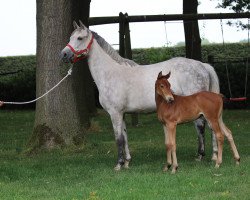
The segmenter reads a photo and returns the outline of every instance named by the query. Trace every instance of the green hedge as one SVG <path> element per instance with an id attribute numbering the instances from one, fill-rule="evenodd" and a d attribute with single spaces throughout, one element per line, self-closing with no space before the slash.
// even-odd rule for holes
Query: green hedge
<path id="1" fill-rule="evenodd" d="M 14 57 L 0 57 L 0 74 L 11 72 L 19 71 L 18 73 L 6 75 L 0 75 L 0 100 L 11 101 L 25 101 L 33 99 L 35 96 L 35 72 L 36 60 L 35 56 L 18 56 Z M 250 55 L 250 47 L 246 44 L 237 43 L 235 44 L 224 44 L 226 45 L 216 44 L 206 45 L 202 46 L 202 50 L 203 62 L 208 62 L 208 56 L 210 55 L 214 56 L 216 61 L 221 61 L 221 63 L 217 63 L 213 65 L 219 77 L 220 81 L 221 93 L 228 97 L 230 96 L 227 81 L 225 62 L 226 60 L 239 59 Z M 163 48 L 135 49 L 133 51 L 133 60 L 140 64 L 150 64 L 155 63 L 169 59 L 173 57 L 185 56 L 185 47 L 165 47 Z M 230 80 L 233 96 L 240 97 L 244 95 L 246 69 L 246 65 L 244 62 L 233 64 L 229 60 L 228 65 Z M 247 88 L 248 100 L 250 97 L 250 79 L 248 75 L 248 79 L 249 79 Z M 30 106 L 34 108 L 34 104 Z M 250 68 L 248 72 L 249 75 Z"/>
<path id="2" fill-rule="evenodd" d="M 211 63 L 215 69 L 218 75 L 220 82 L 221 93 L 225 95 L 226 97 L 230 97 L 229 88 L 227 78 L 226 67 L 226 63 L 227 63 L 229 74 L 230 84 L 233 97 L 243 97 L 245 92 L 246 62 L 241 60 L 243 58 L 250 57 L 250 46 L 245 43 L 234 43 L 232 44 L 224 44 L 226 45 L 218 44 L 214 44 L 206 45 L 202 46 L 202 58 L 203 62 L 208 62 L 208 57 L 213 55 L 215 63 Z M 133 58 L 137 63 L 144 64 L 150 64 L 166 60 L 172 58 L 172 57 L 185 56 L 185 47 L 179 47 L 169 48 L 166 47 L 162 48 L 138 49 L 133 50 Z M 248 72 L 248 77 L 247 92 L 248 102 L 237 102 L 229 106 L 238 107 L 247 106 L 249 105 L 250 91 L 250 79 L 249 75 L 250 71 L 250 66 Z M 237 60 L 242 62 L 236 63 L 232 63 L 232 61 Z"/>
<path id="3" fill-rule="evenodd" d="M 36 60 L 35 56 L 17 56 L 13 57 L 1 57 L 0 60 L 0 100 L 9 101 L 27 101 L 35 98 L 36 93 L 35 90 L 36 87 L 35 82 L 35 72 Z M 21 108 L 27 108 L 29 107 L 34 108 L 34 104 L 30 105 L 24 106 Z M 15 106 L 16 108 L 20 108 L 20 106 Z M 5 74 L 9 72 L 11 74 Z"/>

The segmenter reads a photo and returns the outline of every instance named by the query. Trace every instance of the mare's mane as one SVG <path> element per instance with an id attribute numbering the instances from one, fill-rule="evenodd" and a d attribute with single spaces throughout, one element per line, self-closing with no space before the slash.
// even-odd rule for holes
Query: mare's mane
<path id="1" fill-rule="evenodd" d="M 120 56 L 114 48 L 99 35 L 96 32 L 92 31 L 91 32 L 96 40 L 97 42 L 100 46 L 111 58 L 117 62 L 117 63 L 122 64 L 128 65 L 132 67 L 134 66 L 138 66 L 138 64 L 131 60 L 127 59 L 124 58 Z"/>

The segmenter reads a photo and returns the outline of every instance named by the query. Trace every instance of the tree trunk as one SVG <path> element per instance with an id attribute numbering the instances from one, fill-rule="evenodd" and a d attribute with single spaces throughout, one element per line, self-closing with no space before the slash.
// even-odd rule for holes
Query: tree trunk
<path id="1" fill-rule="evenodd" d="M 74 88 L 76 94 L 81 92 L 83 94 L 78 96 L 85 98 L 84 99 L 80 98 L 77 98 L 77 106 L 80 115 L 84 115 L 82 117 L 84 120 L 85 111 L 83 105 L 82 107 L 82 102 L 86 100 L 87 106 L 87 110 L 90 115 L 95 114 L 96 112 L 95 96 L 94 91 L 94 82 L 89 69 L 88 64 L 86 58 L 85 60 L 81 60 L 74 64 L 75 68 L 75 75 L 79 78 L 75 78 L 80 81 L 74 81 L 74 83 L 73 90 Z M 89 26 L 88 21 L 89 16 L 90 4 L 91 0 L 72 0 L 72 18 L 70 27 L 72 27 L 72 22 L 81 20 L 87 27 Z M 70 29 L 70 34 L 73 30 L 74 29 Z M 70 35 L 67 35 L 68 39 L 69 39 Z M 79 91 L 79 87 L 83 89 Z"/>
<path id="2" fill-rule="evenodd" d="M 63 83 L 47 96 L 36 103 L 36 112 L 34 128 L 32 136 L 30 140 L 30 146 L 37 148 L 54 148 L 55 146 L 78 145 L 84 141 L 85 128 L 89 126 L 89 111 L 93 112 L 95 109 L 88 105 L 88 101 L 93 99 L 93 91 L 86 90 L 92 83 L 86 62 L 82 61 L 74 66 L 72 75 L 67 78 Z M 69 67 L 61 62 L 59 56 L 60 52 L 66 45 L 69 40 L 70 35 L 73 29 L 72 26 L 73 19 L 80 19 L 86 23 L 89 16 L 89 7 L 90 1 L 74 0 L 37 0 L 37 62 L 36 77 L 37 87 L 36 85 L 37 96 L 39 96 L 59 82 L 66 74 Z"/>
<path id="3" fill-rule="evenodd" d="M 194 20 L 192 21 L 188 20 L 184 20 L 185 41 L 186 52 L 186 56 L 187 58 L 191 58 L 196 60 L 200 60 L 202 59 L 201 52 L 201 41 L 200 37 L 199 30 L 198 20 Z M 188 0 L 183 0 L 183 14 L 197 14 L 198 1 L 196 0 L 192 0 L 186 1 Z"/>

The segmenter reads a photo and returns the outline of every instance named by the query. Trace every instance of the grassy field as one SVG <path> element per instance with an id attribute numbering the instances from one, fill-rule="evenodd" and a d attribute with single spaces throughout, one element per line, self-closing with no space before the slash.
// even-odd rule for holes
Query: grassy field
<path id="1" fill-rule="evenodd" d="M 132 159 L 130 169 L 117 172 L 113 170 L 116 158 L 116 148 L 110 120 L 104 112 L 100 111 L 98 115 L 93 119 L 91 128 L 88 132 L 85 145 L 79 148 L 59 149 L 48 152 L 41 151 L 39 154 L 30 156 L 25 155 L 25 146 L 31 133 L 34 120 L 34 111 L 9 111 L 1 110 L 0 115 L 0 198 L 5 200 L 12 199 L 63 199 L 67 200 L 86 199 L 92 200 L 107 199 L 132 199 L 136 200 L 155 199 L 239 199 L 249 199 L 250 193 L 250 110 L 224 111 L 224 121 L 231 129 L 241 157 L 241 165 L 236 167 L 227 141 L 224 146 L 223 162 L 220 169 L 215 169 L 214 164 L 211 160 L 211 147 L 210 134 L 206 134 L 206 158 L 201 162 L 195 161 L 197 143 L 195 129 L 192 124 L 180 125 L 177 129 L 177 154 L 179 165 L 179 171 L 174 175 L 161 172 L 165 159 L 164 137 L 162 128 L 156 118 L 155 114 L 139 116 L 140 123 L 138 127 L 127 126 Z M 130 117 L 126 116 L 129 124 Z"/>

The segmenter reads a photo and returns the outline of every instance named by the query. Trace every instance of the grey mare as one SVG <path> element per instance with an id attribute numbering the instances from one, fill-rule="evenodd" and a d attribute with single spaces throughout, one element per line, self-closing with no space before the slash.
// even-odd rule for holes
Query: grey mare
<path id="1" fill-rule="evenodd" d="M 61 56 L 64 62 L 69 62 L 73 63 L 83 58 L 87 58 L 90 71 L 99 91 L 99 100 L 104 109 L 109 113 L 112 123 L 115 137 L 118 149 L 118 159 L 114 170 L 120 170 L 122 166 L 128 167 L 131 159 L 128 143 L 127 132 L 124 117 L 124 113 L 142 113 L 153 112 L 156 110 L 154 84 L 158 74 L 161 70 L 165 74 L 171 71 L 172 76 L 169 80 L 174 93 L 180 95 L 189 95 L 201 91 L 211 91 L 219 94 L 219 83 L 218 78 L 212 66 L 211 65 L 190 59 L 180 57 L 171 59 L 166 61 L 150 65 L 139 65 L 132 61 L 121 57 L 104 39 L 84 26 L 80 21 L 80 26 L 73 22 L 75 29 L 71 35 L 70 40 L 66 47 L 61 52 Z M 205 119 L 199 118 L 194 122 L 198 133 L 198 157 L 201 159 L 205 152 L 204 141 Z M 213 159 L 217 159 L 217 143 L 213 134 Z"/>

